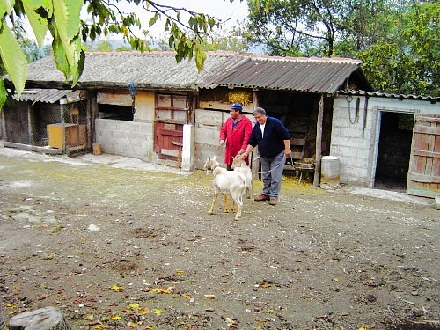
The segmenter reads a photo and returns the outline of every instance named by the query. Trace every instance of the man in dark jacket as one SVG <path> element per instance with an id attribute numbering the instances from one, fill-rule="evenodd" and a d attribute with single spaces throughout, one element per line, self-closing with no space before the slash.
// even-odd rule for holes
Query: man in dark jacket
<path id="1" fill-rule="evenodd" d="M 254 110 L 253 115 L 257 123 L 253 126 L 252 134 L 249 140 L 245 151 L 242 156 L 247 158 L 249 154 L 258 144 L 262 174 L 263 188 L 262 193 L 254 198 L 255 201 L 267 201 L 271 205 L 276 205 L 278 199 L 282 181 L 283 168 L 286 157 L 290 157 L 290 134 L 288 130 L 281 121 L 273 117 L 267 116 L 265 109 L 258 107 Z"/>

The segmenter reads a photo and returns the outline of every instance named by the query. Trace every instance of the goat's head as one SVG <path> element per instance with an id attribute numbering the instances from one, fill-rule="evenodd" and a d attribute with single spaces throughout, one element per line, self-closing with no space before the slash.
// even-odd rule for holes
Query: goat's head
<path id="1" fill-rule="evenodd" d="M 246 162 L 245 161 L 240 154 L 235 157 L 233 157 L 231 167 L 233 170 L 236 167 L 246 166 Z"/>
<path id="2" fill-rule="evenodd" d="M 208 157 L 204 165 L 204 170 L 209 171 L 213 171 L 215 167 L 219 165 L 219 164 L 216 159 L 216 156 L 212 157 Z"/>

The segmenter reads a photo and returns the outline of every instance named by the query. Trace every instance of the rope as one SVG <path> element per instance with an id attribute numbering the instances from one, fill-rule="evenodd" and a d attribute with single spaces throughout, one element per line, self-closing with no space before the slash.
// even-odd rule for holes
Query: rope
<path id="1" fill-rule="evenodd" d="M 275 170 L 275 169 L 281 165 L 283 164 L 281 163 L 280 163 L 277 165 L 272 169 L 268 171 L 258 171 L 257 173 L 259 174 L 270 173 Z M 290 157 L 291 166 L 294 167 L 294 165 L 292 157 Z M 259 156 L 253 159 L 252 158 L 252 162 L 259 159 L 261 157 Z"/>

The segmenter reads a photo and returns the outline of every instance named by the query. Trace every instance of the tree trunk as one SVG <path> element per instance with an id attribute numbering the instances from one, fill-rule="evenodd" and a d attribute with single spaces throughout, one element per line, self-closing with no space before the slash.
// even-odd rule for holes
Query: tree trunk
<path id="1" fill-rule="evenodd" d="M 53 307 L 47 307 L 34 311 L 21 313 L 12 317 L 9 322 L 9 330 L 71 330 L 71 327 L 67 323 L 60 311 Z"/>

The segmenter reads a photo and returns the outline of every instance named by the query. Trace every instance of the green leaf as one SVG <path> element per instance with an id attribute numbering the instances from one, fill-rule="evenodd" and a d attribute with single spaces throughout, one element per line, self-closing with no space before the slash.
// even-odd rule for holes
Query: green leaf
<path id="1" fill-rule="evenodd" d="M 203 50 L 200 46 L 196 46 L 198 47 L 195 47 L 195 54 L 196 52 L 195 59 L 196 66 L 198 70 L 199 71 L 201 71 L 203 69 L 205 60 L 206 60 L 207 56 Z"/>
<path id="2" fill-rule="evenodd" d="M 41 48 L 43 45 L 44 39 L 48 31 L 48 19 L 42 16 L 35 11 L 42 6 L 41 0 L 26 0 L 28 1 L 23 1 L 23 5 L 28 19 L 32 27 L 34 34 L 39 45 Z M 53 11 L 52 2 L 45 2 L 45 9 L 51 14 Z"/>
<path id="3" fill-rule="evenodd" d="M 4 81 L 3 78 L 0 78 L 0 113 L 3 106 L 6 101 L 7 95 L 6 90 L 4 85 Z"/>
<path id="4" fill-rule="evenodd" d="M 26 55 L 20 46 L 14 34 L 10 28 L 5 24 L 0 32 L 0 55 L 4 65 L 4 67 L 15 87 L 18 95 L 22 93 L 25 87 L 26 78 L 27 70 L 27 62 Z"/>
<path id="5" fill-rule="evenodd" d="M 15 3 L 15 0 L 0 0 L 0 13 L 2 17 L 3 17 L 5 13 L 10 14 L 12 11 L 13 7 Z"/>
<path id="6" fill-rule="evenodd" d="M 83 0 L 60 0 L 58 1 L 54 1 L 54 13 L 55 21 L 51 20 L 49 23 L 49 27 L 54 38 L 54 41 L 52 45 L 57 66 L 58 69 L 62 71 L 66 79 L 72 78 L 73 85 L 75 85 L 82 71 L 80 59 L 82 55 L 81 43 L 79 37 L 80 33 L 79 32 L 80 23 L 79 14 Z"/>
<path id="7" fill-rule="evenodd" d="M 150 27 L 155 24 L 160 16 L 160 15 L 156 12 L 154 16 L 150 18 L 149 23 L 149 25 Z"/>
<path id="8" fill-rule="evenodd" d="M 57 68 L 58 69 L 62 72 L 66 79 L 66 80 L 71 76 L 69 63 L 67 59 L 66 54 L 61 41 L 60 39 L 54 36 L 54 39 L 52 43 L 52 47 L 54 58 L 55 63 Z"/>

